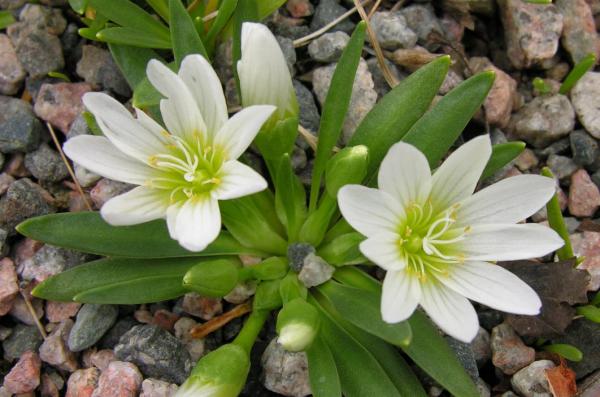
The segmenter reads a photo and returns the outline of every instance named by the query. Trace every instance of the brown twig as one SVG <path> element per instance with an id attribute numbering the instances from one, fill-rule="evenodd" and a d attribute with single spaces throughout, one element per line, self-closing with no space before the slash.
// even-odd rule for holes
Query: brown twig
<path id="1" fill-rule="evenodd" d="M 319 139 L 315 136 L 309 131 L 299 124 L 298 126 L 298 130 L 299 132 L 302 137 L 312 149 L 316 152 L 317 148 L 318 140 Z"/>
<path id="2" fill-rule="evenodd" d="M 221 328 L 234 319 L 242 316 L 248 313 L 252 310 L 252 306 L 250 302 L 246 302 L 236 306 L 231 310 L 202 324 L 192 327 L 189 332 L 192 338 L 200 339 Z"/>
<path id="3" fill-rule="evenodd" d="M 47 334 L 42 324 L 38 318 L 37 317 L 35 310 L 32 305 L 27 293 L 21 289 L 20 293 L 24 301 L 29 313 L 33 320 L 39 332 L 45 340 L 47 338 Z"/>
<path id="4" fill-rule="evenodd" d="M 373 7 L 370 10 L 368 14 L 368 19 L 370 20 L 373 14 L 376 12 L 382 1 L 383 0 L 377 0 Z"/>

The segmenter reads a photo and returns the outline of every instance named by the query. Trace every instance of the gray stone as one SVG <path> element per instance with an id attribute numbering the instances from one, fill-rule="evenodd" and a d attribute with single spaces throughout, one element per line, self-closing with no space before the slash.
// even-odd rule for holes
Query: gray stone
<path id="1" fill-rule="evenodd" d="M 81 351 L 93 345 L 100 340 L 115 322 L 118 314 L 118 309 L 112 305 L 84 304 L 77 314 L 76 320 L 68 339 L 68 345 L 70 350 L 74 352 Z"/>
<path id="2" fill-rule="evenodd" d="M 406 18 L 399 12 L 377 11 L 371 18 L 371 27 L 374 32 L 378 42 L 382 48 L 390 50 L 395 50 L 399 48 L 412 48 L 416 45 L 418 38 L 417 34 L 411 30 L 408 26 Z"/>
<path id="3" fill-rule="evenodd" d="M 600 154 L 597 141 L 583 130 L 578 130 L 573 132 L 569 135 L 572 153 L 574 162 L 580 165 L 587 166 L 593 164 L 597 159 Z"/>
<path id="4" fill-rule="evenodd" d="M 311 31 L 318 30 L 342 15 L 347 11 L 344 7 L 340 5 L 334 0 L 321 0 L 315 10 L 310 26 Z M 345 19 L 330 30 L 331 31 L 343 31 L 347 33 L 351 32 L 355 26 L 349 19 Z"/>
<path id="5" fill-rule="evenodd" d="M 97 208 L 101 208 L 103 204 L 110 199 L 131 190 L 134 186 L 126 183 L 103 178 L 102 178 L 90 192 L 90 197 L 93 202 Z"/>
<path id="6" fill-rule="evenodd" d="M 566 152 L 570 147 L 570 140 L 567 138 L 562 138 L 541 150 L 536 151 L 537 154 L 542 157 L 547 157 L 552 154 L 560 154 Z"/>
<path id="7" fill-rule="evenodd" d="M 35 326 L 29 326 L 21 324 L 17 324 L 13 329 L 11 334 L 3 341 L 2 345 L 4 353 L 4 359 L 10 362 L 20 357 L 24 353 L 28 351 L 37 351 L 43 340 L 41 335 Z"/>
<path id="8" fill-rule="evenodd" d="M 122 335 L 129 331 L 130 329 L 139 324 L 133 317 L 125 317 L 118 320 L 115 324 L 102 338 L 99 343 L 99 346 L 103 349 L 113 349 L 118 344 L 120 339 Z"/>
<path id="9" fill-rule="evenodd" d="M 303 169 L 306 167 L 308 159 L 305 150 L 297 146 L 294 146 L 294 147 L 291 158 L 292 167 L 294 171 L 298 171 Z"/>
<path id="10" fill-rule="evenodd" d="M 147 378 L 149 379 L 144 379 L 141 385 L 141 390 L 140 397 L 173 397 L 178 389 L 178 385 L 151 378 Z"/>
<path id="11" fill-rule="evenodd" d="M 405 18 L 407 24 L 410 29 L 418 35 L 418 43 L 431 51 L 435 51 L 439 48 L 439 44 L 432 36 L 432 34 L 437 34 L 442 35 L 443 30 L 431 6 L 429 5 L 424 5 L 415 4 L 401 8 L 400 11 Z"/>
<path id="12" fill-rule="evenodd" d="M 294 66 L 296 62 L 296 52 L 293 44 L 293 40 L 289 38 L 281 36 L 276 36 L 276 39 L 281 49 L 287 64 L 289 71 L 292 76 L 295 74 L 295 70 Z"/>
<path id="13" fill-rule="evenodd" d="M 60 9 L 46 7 L 36 4 L 27 4 L 21 11 L 19 15 L 19 19 L 22 23 L 27 25 L 27 29 L 35 30 L 36 29 L 45 30 L 49 33 L 57 36 L 63 33 L 67 25 L 66 19 L 63 16 Z"/>
<path id="14" fill-rule="evenodd" d="M 17 56 L 21 64 L 31 77 L 41 77 L 46 75 L 50 72 L 60 70 L 65 66 L 61 43 L 58 37 L 50 33 L 44 29 L 34 29 L 25 22 L 21 22 L 10 25 L 7 30 L 10 38 L 16 50 Z"/>
<path id="15" fill-rule="evenodd" d="M 587 72 L 572 89 L 570 94 L 574 109 L 577 114 L 579 120 L 586 130 L 595 138 L 600 139 L 600 72 Z"/>
<path id="16" fill-rule="evenodd" d="M 538 360 L 540 361 L 535 361 L 526 367 L 515 373 L 511 379 L 511 384 L 515 391 L 524 397 L 552 397 L 552 395 L 545 371 L 550 368 L 554 368 L 555 364 L 549 360 Z"/>
<path id="17" fill-rule="evenodd" d="M 92 45 L 84 45 L 82 48 L 82 54 L 81 58 L 77 64 L 76 69 L 77 74 L 96 89 L 105 89 L 110 90 L 121 96 L 130 96 L 131 91 L 127 82 L 108 51 Z"/>
<path id="18" fill-rule="evenodd" d="M 22 178 L 12 183 L 9 187 L 5 195 L 0 200 L 0 226 L 11 233 L 14 229 L 14 227 L 26 219 L 36 216 L 45 215 L 54 211 L 53 207 L 48 204 L 44 198 L 41 187 L 40 187 L 27 178 Z"/>
<path id="19" fill-rule="evenodd" d="M 481 327 L 480 326 L 478 332 L 476 336 L 470 344 L 473 354 L 473 355 L 478 367 L 480 368 L 488 362 L 491 358 L 492 354 L 490 344 L 490 335 L 488 331 Z"/>
<path id="20" fill-rule="evenodd" d="M 33 280 L 40 282 L 51 276 L 78 265 L 87 261 L 91 258 L 91 255 L 75 251 L 44 244 L 32 257 L 19 262 L 17 270 L 21 278 L 25 280 Z"/>
<path id="21" fill-rule="evenodd" d="M 28 152 L 33 150 L 38 147 L 43 130 L 43 126 L 35 116 L 32 108 L 30 104 L 22 100 L 10 97 L 0 96 L 0 152 L 4 153 L 23 152 Z"/>
<path id="22" fill-rule="evenodd" d="M 565 335 L 552 341 L 554 343 L 564 343 L 573 345 L 583 353 L 583 359 L 578 362 L 570 362 L 568 366 L 576 372 L 577 379 L 580 379 L 600 368 L 600 346 L 598 343 L 600 336 L 600 324 L 589 320 L 585 318 L 580 318 L 574 320 L 566 330 Z"/>
<path id="23" fill-rule="evenodd" d="M 374 84 L 374 88 L 377 93 L 379 98 L 383 97 L 386 94 L 391 90 L 390 86 L 386 80 L 384 76 L 378 61 L 376 58 L 371 58 L 367 60 L 368 68 L 372 76 Z M 397 81 L 400 81 L 407 77 L 406 73 L 401 72 L 397 66 L 387 59 L 384 59 L 389 71 L 395 77 Z"/>
<path id="24" fill-rule="evenodd" d="M 577 63 L 584 57 L 590 53 L 598 55 L 597 36 L 596 28 L 593 15 L 590 6 L 586 0 L 555 0 L 554 3 L 563 17 L 562 45 L 570 55 L 573 62 Z"/>
<path id="25" fill-rule="evenodd" d="M 314 287 L 324 283 L 330 279 L 335 271 L 334 267 L 330 265 L 320 257 L 312 253 L 306 256 L 303 261 L 303 265 L 298 275 L 298 279 L 308 288 Z"/>
<path id="26" fill-rule="evenodd" d="M 288 246 L 287 256 L 289 263 L 290 268 L 295 271 L 299 272 L 302 268 L 304 261 L 307 256 L 316 252 L 315 248 L 311 245 L 307 243 L 293 243 Z"/>
<path id="27" fill-rule="evenodd" d="M 70 139 L 76 136 L 83 135 L 87 135 L 85 134 L 91 135 L 92 133 L 85 118 L 81 112 L 73 121 L 66 135 L 67 139 Z"/>
<path id="28" fill-rule="evenodd" d="M 334 62 L 338 60 L 349 41 L 350 36 L 344 32 L 338 31 L 339 32 L 326 33 L 311 42 L 308 47 L 308 52 L 311 58 L 319 62 L 326 62 L 324 63 Z"/>
<path id="29" fill-rule="evenodd" d="M 0 9 L 8 10 L 12 10 L 17 9 L 21 7 L 25 4 L 27 0 L 0 0 Z"/>
<path id="30" fill-rule="evenodd" d="M 459 341 L 451 337 L 446 337 L 445 339 L 456 355 L 459 361 L 462 365 L 466 371 L 471 377 L 475 382 L 479 377 L 479 372 L 473 349 L 471 347 L 469 344 Z"/>
<path id="31" fill-rule="evenodd" d="M 139 325 L 134 327 L 122 336 L 119 343 L 115 348 L 115 354 L 120 360 L 129 361 L 137 365 L 145 376 L 180 384 L 184 382 L 191 370 L 193 365 L 189 354 L 181 342 L 171 334 L 156 325 Z"/>
<path id="32" fill-rule="evenodd" d="M 263 368 L 263 385 L 269 390 L 287 396 L 301 397 L 311 394 L 308 370 L 308 362 L 305 352 L 287 352 L 281 345 L 276 342 L 276 337 L 269 343 L 262 356 L 261 361 Z"/>
<path id="33" fill-rule="evenodd" d="M 298 99 L 300 124 L 306 129 L 316 134 L 319 128 L 320 118 L 319 111 L 316 105 L 315 100 L 311 91 L 298 81 L 294 79 L 293 83 L 297 98 Z"/>
<path id="34" fill-rule="evenodd" d="M 570 176 L 579 168 L 575 162 L 570 158 L 565 156 L 557 155 L 552 154 L 548 157 L 547 161 L 547 165 L 551 170 L 554 175 L 557 179 L 562 179 L 566 178 Z"/>
<path id="35" fill-rule="evenodd" d="M 16 94 L 20 88 L 26 75 L 26 73 L 23 67 L 19 61 L 15 50 L 9 38 L 4 34 L 0 34 L 0 94 L 9 95 Z"/>
<path id="36" fill-rule="evenodd" d="M 43 143 L 37 150 L 26 154 L 25 159 L 25 167 L 30 171 L 33 176 L 42 181 L 55 182 L 59 182 L 68 176 L 68 170 L 60 155 L 56 151 L 51 149 L 47 144 Z"/>
<path id="37" fill-rule="evenodd" d="M 575 122 L 575 113 L 571 104 L 566 96 L 558 94 L 559 95 L 537 97 L 522 107 L 517 114 L 513 116 L 513 133 L 517 138 L 522 139 L 538 148 L 544 147 L 551 143 L 568 134 L 573 130 Z"/>
<path id="38" fill-rule="evenodd" d="M 510 375 L 516 373 L 517 371 L 533 362 L 535 358 L 535 351 L 533 348 L 526 346 L 510 325 L 505 322 L 493 328 L 491 336 L 491 341 L 492 359 L 494 366 L 501 370 L 505 374 Z"/>

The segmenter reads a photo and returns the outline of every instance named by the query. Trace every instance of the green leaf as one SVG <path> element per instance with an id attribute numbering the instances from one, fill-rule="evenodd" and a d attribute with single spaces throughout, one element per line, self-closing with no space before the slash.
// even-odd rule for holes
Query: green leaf
<path id="1" fill-rule="evenodd" d="M 3 11 L 0 11 L 0 29 L 4 29 L 6 28 L 10 25 L 15 22 L 15 20 L 11 12 L 7 10 Z"/>
<path id="2" fill-rule="evenodd" d="M 283 302 L 280 292 L 280 286 L 281 280 L 269 280 L 267 281 L 262 281 L 257 287 L 253 302 L 253 310 L 266 310 L 268 311 L 277 309 L 281 307 Z"/>
<path id="3" fill-rule="evenodd" d="M 313 168 L 310 198 L 310 212 L 312 213 L 316 208 L 322 177 L 328 160 L 331 156 L 333 148 L 338 140 L 340 135 L 345 117 L 350 103 L 356 72 L 360 59 L 364 42 L 366 26 L 365 22 L 360 22 L 356 27 L 336 66 L 322 111 L 319 133 L 319 139 Z"/>
<path id="4" fill-rule="evenodd" d="M 149 36 L 154 36 L 156 40 L 161 39 L 168 42 L 170 37 L 168 28 L 158 20 L 131 1 L 125 0 L 89 0 L 91 6 L 110 20 L 124 27 L 130 28 L 135 31 L 142 32 Z"/>
<path id="5" fill-rule="evenodd" d="M 260 255 L 257 250 L 244 247 L 234 239 L 227 232 L 222 232 L 219 237 L 202 252 L 191 252 L 184 249 L 174 240 L 170 238 L 165 221 L 157 220 L 138 225 L 117 227 L 107 224 L 97 212 L 77 212 L 52 214 L 29 219 L 18 225 L 17 230 L 27 237 L 60 247 L 101 255 L 140 258 L 157 258 L 222 255 L 235 255 L 239 254 Z"/>
<path id="6" fill-rule="evenodd" d="M 202 260 L 198 258 L 152 259 L 108 258 L 90 262 L 73 268 L 49 278 L 34 288 L 32 292 L 34 296 L 53 301 L 76 301 L 88 303 L 134 304 L 157 302 L 176 298 L 188 292 L 182 285 L 182 280 L 186 272 Z"/>
<path id="7" fill-rule="evenodd" d="M 168 1 L 166 0 L 145 0 L 148 4 L 162 19 L 168 23 L 170 18 Z"/>
<path id="8" fill-rule="evenodd" d="M 577 63 L 569 73 L 561 85 L 559 91 L 560 94 L 566 95 L 574 86 L 585 73 L 593 67 L 596 63 L 596 56 L 593 54 L 588 54 Z"/>
<path id="9" fill-rule="evenodd" d="M 450 56 L 442 56 L 424 66 L 402 81 L 380 100 L 378 104 L 370 111 L 357 128 L 348 145 L 350 146 L 362 144 L 368 147 L 370 160 L 367 179 L 372 178 L 389 148 L 403 137 L 420 117 L 426 112 L 444 80 L 450 64 Z"/>
<path id="10" fill-rule="evenodd" d="M 334 359 L 331 351 L 320 335 L 315 338 L 310 348 L 306 351 L 308 362 L 309 377 L 312 393 L 314 397 L 341 397 L 342 393 L 340 381 Z"/>
<path id="11" fill-rule="evenodd" d="M 305 192 L 304 187 L 293 171 L 289 155 L 285 153 L 280 160 L 277 173 L 276 182 L 275 201 L 279 218 L 286 227 L 289 241 L 297 241 L 299 230 L 306 217 Z"/>
<path id="12" fill-rule="evenodd" d="M 257 15 L 258 20 L 261 20 L 267 17 L 285 3 L 285 0 L 252 0 L 256 3 Z"/>
<path id="13" fill-rule="evenodd" d="M 135 107 L 144 109 L 153 106 L 158 105 L 160 101 L 163 97 L 161 95 L 150 82 L 148 78 L 145 77 L 135 86 L 132 100 Z M 175 63 L 173 62 L 166 64 L 172 71 L 176 72 L 177 70 Z"/>
<path id="14" fill-rule="evenodd" d="M 160 56 L 154 51 L 150 49 L 109 43 L 108 46 L 113 58 L 132 90 L 136 88 L 146 77 L 146 69 L 148 62 L 152 59 L 157 59 L 161 60 Z"/>
<path id="15" fill-rule="evenodd" d="M 339 236 L 319 247 L 318 254 L 328 263 L 332 265 L 337 266 L 352 264 L 358 264 L 366 262 L 366 258 L 362 254 L 359 249 L 359 244 L 366 239 L 360 233 L 350 232 Z"/>
<path id="16" fill-rule="evenodd" d="M 343 285 L 334 281 L 330 281 L 318 287 L 318 291 L 322 293 L 332 304 L 342 317 L 358 327 L 392 344 L 399 346 L 406 346 L 410 343 L 412 336 L 411 329 L 407 322 L 403 322 L 392 324 L 384 322 L 381 316 L 380 307 L 381 298 L 379 294 L 367 291 L 357 288 Z"/>
<path id="17" fill-rule="evenodd" d="M 180 0 L 169 0 L 171 41 L 177 69 L 179 67 L 184 57 L 190 54 L 200 54 L 208 60 L 208 56 L 206 50 L 190 16 Z"/>
<path id="18" fill-rule="evenodd" d="M 576 308 L 577 314 L 582 315 L 587 319 L 591 321 L 596 323 L 600 323 L 600 308 L 597 307 L 592 305 L 587 305 L 583 306 L 580 306 Z"/>
<path id="19" fill-rule="evenodd" d="M 99 31 L 96 35 L 96 39 L 105 42 L 138 47 L 164 49 L 170 49 L 171 45 L 170 40 L 164 38 L 149 34 L 145 31 L 127 27 L 110 27 Z"/>
<path id="20" fill-rule="evenodd" d="M 493 175 L 499 170 L 517 157 L 522 153 L 526 146 L 524 142 L 516 141 L 498 144 L 492 146 L 492 154 L 484 170 L 480 179 L 484 180 Z"/>
<path id="21" fill-rule="evenodd" d="M 436 167 L 438 163 L 447 152 L 484 101 L 494 81 L 495 75 L 493 71 L 486 71 L 469 78 L 447 94 L 430 110 L 414 124 L 402 140 L 407 143 L 412 144 L 425 154 L 432 168 Z"/>
<path id="22" fill-rule="evenodd" d="M 559 355 L 570 361 L 577 362 L 581 361 L 583 358 L 583 353 L 579 349 L 572 345 L 568 344 L 552 344 L 543 347 L 543 350 L 546 351 L 558 354 Z"/>
<path id="23" fill-rule="evenodd" d="M 219 8 L 218 13 L 216 18 L 213 22 L 207 34 L 206 38 L 207 48 L 214 49 L 215 44 L 217 36 L 223 29 L 227 23 L 231 18 L 237 6 L 238 0 L 223 0 Z"/>
<path id="24" fill-rule="evenodd" d="M 556 252 L 559 260 L 567 260 L 572 258 L 575 256 L 573 250 L 569 234 L 560 206 L 557 193 L 556 192 L 546 205 L 548 222 L 550 226 L 564 241 L 564 245 Z M 543 167 L 541 174 L 544 176 L 554 179 L 554 176 L 548 167 Z"/>
<path id="25" fill-rule="evenodd" d="M 84 13 L 87 6 L 88 0 L 70 0 L 68 1 L 70 6 L 75 12 L 79 14 L 83 14 Z"/>

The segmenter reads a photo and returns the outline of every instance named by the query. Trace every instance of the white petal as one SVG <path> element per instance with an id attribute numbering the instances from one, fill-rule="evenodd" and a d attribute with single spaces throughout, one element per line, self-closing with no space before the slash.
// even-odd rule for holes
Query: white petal
<path id="1" fill-rule="evenodd" d="M 146 222 L 164 217 L 166 213 L 169 202 L 169 193 L 163 190 L 151 189 L 143 186 L 139 186 L 128 192 L 117 196 L 107 201 L 101 208 L 101 214 L 104 220 L 108 223 L 115 226 L 133 225 Z"/>
<path id="2" fill-rule="evenodd" d="M 420 151 L 413 146 L 405 143 L 400 142 L 392 146 L 382 161 L 378 176 L 378 184 L 380 189 L 388 193 L 399 201 L 405 209 L 410 203 L 423 203 L 429 195 L 431 187 L 431 173 L 427 159 Z"/>
<path id="3" fill-rule="evenodd" d="M 226 160 L 235 160 L 248 148 L 258 133 L 263 124 L 271 115 L 276 107 L 269 105 L 259 105 L 247 107 L 243 109 L 227 121 L 219 131 L 214 140 L 215 150 L 222 149 L 226 155 Z"/>
<path id="4" fill-rule="evenodd" d="M 165 148 L 162 140 L 157 137 L 153 132 L 146 129 L 143 124 L 137 121 L 122 104 L 113 98 L 103 93 L 91 92 L 84 95 L 82 100 L 84 104 L 94 115 L 97 123 L 106 137 L 120 150 L 127 155 L 134 157 L 141 161 L 146 162 L 150 156 L 163 152 Z"/>
<path id="5" fill-rule="evenodd" d="M 220 170 L 220 174 L 221 183 L 213 192 L 213 197 L 220 200 L 226 200 L 241 197 L 259 192 L 267 188 L 268 184 L 264 178 L 250 167 L 238 161 L 230 161 L 223 164 Z"/>
<path id="6" fill-rule="evenodd" d="M 388 323 L 396 323 L 405 320 L 410 317 L 416 308 L 421 298 L 421 287 L 418 278 L 401 271 L 388 271 L 383 281 L 382 294 L 381 311 L 383 320 Z"/>
<path id="7" fill-rule="evenodd" d="M 525 219 L 537 211 L 549 201 L 555 191 L 555 183 L 553 179 L 537 175 L 519 175 L 502 180 L 478 192 L 462 201 L 458 211 L 457 219 L 463 225 L 499 223 L 507 224 L 516 223 Z"/>
<path id="8" fill-rule="evenodd" d="M 491 143 L 488 135 L 483 135 L 469 141 L 453 152 L 444 162 L 434 174 L 431 193 L 431 198 L 436 209 L 442 210 L 447 208 L 472 194 L 483 171 L 491 155 Z"/>
<path id="9" fill-rule="evenodd" d="M 384 269 L 389 271 L 393 270 L 397 271 L 406 267 L 406 263 L 402 260 L 398 246 L 399 237 L 396 233 L 386 232 L 381 232 L 372 236 L 360 243 L 359 247 L 361 252 L 371 261 Z"/>
<path id="10" fill-rule="evenodd" d="M 166 99 L 161 100 L 160 107 L 163 119 L 169 131 L 174 134 L 186 139 L 189 142 L 195 142 L 196 135 L 206 136 L 206 126 L 198 107 L 190 91 L 181 78 L 167 67 L 157 60 L 152 60 L 148 63 L 147 70 L 147 74 L 150 81 L 154 86 Z"/>
<path id="11" fill-rule="evenodd" d="M 460 341 L 466 343 L 470 343 L 477 334 L 479 327 L 477 315 L 471 303 L 466 298 L 444 286 L 443 284 L 431 280 L 421 285 L 422 289 L 421 305 L 434 322 L 447 334 Z"/>
<path id="12" fill-rule="evenodd" d="M 217 238 L 221 229 L 221 222 L 220 211 L 218 205 L 218 201 L 207 196 L 208 197 L 194 198 L 185 202 L 179 211 L 176 221 L 176 236 L 181 246 L 191 251 L 202 251 Z"/>
<path id="13" fill-rule="evenodd" d="M 167 229 L 168 227 L 169 234 L 172 239 L 176 240 L 178 239 L 177 230 L 177 217 L 181 208 L 183 204 L 180 202 L 173 204 L 168 207 L 166 213 Z"/>
<path id="14" fill-rule="evenodd" d="M 85 168 L 95 173 L 107 178 L 123 182 L 140 185 L 144 184 L 148 179 L 152 178 L 155 171 L 150 167 L 135 159 L 127 156 L 117 149 L 107 138 L 103 137 L 87 135 L 80 135 L 70 139 L 63 145 L 63 149 L 68 157 Z"/>
<path id="15" fill-rule="evenodd" d="M 451 267 L 449 276 L 438 276 L 439 280 L 454 291 L 470 299 L 481 303 L 494 309 L 506 312 L 525 315 L 535 315 L 539 313 L 542 304 L 536 292 L 528 285 L 515 275 L 502 267 L 485 262 L 469 262 Z"/>
<path id="16" fill-rule="evenodd" d="M 515 260 L 541 257 L 560 248 L 565 243 L 558 234 L 548 227 L 537 224 L 521 224 L 515 225 L 493 224 L 485 225 L 474 225 L 460 245 L 467 260 L 487 260 L 492 261 Z"/>
<path id="17" fill-rule="evenodd" d="M 200 55 L 187 55 L 183 60 L 179 71 L 179 75 L 189 89 L 197 104 L 206 124 L 209 135 L 214 135 L 228 119 L 227 107 L 222 87 L 219 78 L 212 67 L 205 58 Z"/>
<path id="18" fill-rule="evenodd" d="M 348 223 L 355 229 L 364 235 L 369 237 L 380 232 L 386 232 L 394 233 L 398 227 L 399 221 L 403 213 L 399 206 L 393 204 L 393 199 L 386 193 L 379 190 L 358 185 L 345 185 L 338 191 L 338 203 L 342 214 Z"/>
<path id="19" fill-rule="evenodd" d="M 150 116 L 140 109 L 135 108 L 137 122 L 145 128 L 149 132 L 155 136 L 163 145 L 167 145 L 172 144 L 167 138 L 165 128 L 154 120 Z"/>

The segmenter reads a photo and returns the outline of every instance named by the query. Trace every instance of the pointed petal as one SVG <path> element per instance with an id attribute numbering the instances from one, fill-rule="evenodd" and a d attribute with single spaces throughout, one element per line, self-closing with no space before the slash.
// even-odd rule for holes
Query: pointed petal
<path id="1" fill-rule="evenodd" d="M 149 79 L 152 84 L 166 99 L 161 100 L 160 104 L 161 114 L 169 132 L 185 139 L 189 142 L 194 142 L 198 135 L 206 137 L 206 126 L 198 107 L 190 91 L 181 78 L 167 67 L 157 60 L 152 60 L 148 63 L 147 70 L 147 74 Z"/>
<path id="2" fill-rule="evenodd" d="M 213 197 L 219 200 L 226 200 L 246 196 L 266 189 L 268 185 L 264 178 L 250 167 L 238 161 L 229 161 L 222 166 L 220 172 L 221 183 L 213 192 Z"/>
<path id="3" fill-rule="evenodd" d="M 553 179 L 537 175 L 519 175 L 502 180 L 478 192 L 462 201 L 458 211 L 457 219 L 464 225 L 501 223 L 505 224 L 516 223 L 525 219 L 535 213 L 548 202 L 556 190 L 555 183 Z"/>
<path id="4" fill-rule="evenodd" d="M 396 323 L 405 320 L 410 317 L 416 308 L 421 298 L 421 287 L 419 281 L 416 277 L 410 275 L 406 272 L 400 271 L 388 271 L 383 281 L 382 294 L 381 311 L 383 320 L 388 323 Z"/>
<path id="5" fill-rule="evenodd" d="M 154 120 L 150 116 L 140 109 L 135 108 L 137 122 L 143 126 L 147 131 L 154 135 L 156 139 L 160 141 L 164 145 L 168 145 L 172 143 L 167 138 L 165 128 Z"/>
<path id="6" fill-rule="evenodd" d="M 178 238 L 177 231 L 177 217 L 179 213 L 182 206 L 181 202 L 170 205 L 167 209 L 166 214 L 167 227 L 169 232 L 170 237 L 175 240 L 179 239 Z"/>
<path id="7" fill-rule="evenodd" d="M 469 141 L 453 152 L 444 162 L 434 174 L 432 183 L 431 198 L 436 209 L 443 210 L 447 208 L 472 194 L 483 171 L 491 155 L 491 143 L 488 135 L 483 135 Z"/>
<path id="8" fill-rule="evenodd" d="M 228 118 L 227 108 L 223 91 L 219 78 L 212 67 L 205 58 L 197 54 L 186 56 L 183 60 L 179 71 L 179 75 L 189 89 L 197 104 L 200 112 L 203 117 L 207 127 L 208 134 L 212 136 L 221 128 Z"/>
<path id="9" fill-rule="evenodd" d="M 362 242 L 359 247 L 361 252 L 371 261 L 384 269 L 390 271 L 395 271 L 404 269 L 406 267 L 406 263 L 402 260 L 398 246 L 399 235 L 389 232 L 379 232 Z"/>
<path id="10" fill-rule="evenodd" d="M 476 301 L 494 309 L 506 312 L 525 315 L 535 315 L 539 313 L 542 303 L 536 292 L 528 285 L 512 273 L 502 267 L 485 262 L 469 262 L 452 267 L 448 276 L 439 276 L 438 279 L 449 288 L 469 299 Z"/>
<path id="11" fill-rule="evenodd" d="M 215 137 L 214 144 L 216 150 L 222 149 L 226 156 L 225 160 L 235 160 L 248 148 L 258 133 L 264 122 L 268 119 L 275 109 L 275 106 L 265 105 L 249 106 L 243 109 L 227 121 L 219 131 Z"/>
<path id="12" fill-rule="evenodd" d="M 467 261 L 479 260 L 490 261 L 515 260 L 541 257 L 560 248 L 565 243 L 558 234 L 548 227 L 537 224 L 520 224 L 516 225 L 491 224 L 487 225 L 474 225 L 464 240 L 460 244 Z"/>
<path id="13" fill-rule="evenodd" d="M 348 223 L 355 229 L 364 235 L 369 237 L 381 232 L 385 232 L 394 233 L 396 228 L 403 213 L 401 208 L 396 204 L 393 203 L 393 198 L 379 190 L 358 185 L 345 185 L 338 191 L 338 203 L 342 214 Z"/>
<path id="14" fill-rule="evenodd" d="M 443 284 L 431 280 L 421 285 L 422 289 L 421 305 L 434 322 L 447 334 L 460 341 L 466 343 L 470 343 L 477 334 L 479 327 L 477 315 L 471 303 L 466 298 L 444 286 Z"/>
<path id="15" fill-rule="evenodd" d="M 138 185 L 142 185 L 153 176 L 155 171 L 150 167 L 135 159 L 127 156 L 117 149 L 107 138 L 103 137 L 87 135 L 80 135 L 70 139 L 63 145 L 63 149 L 67 156 L 85 168 L 102 176 L 111 179 L 119 181 Z"/>
<path id="16" fill-rule="evenodd" d="M 179 244 L 188 250 L 197 252 L 203 250 L 216 239 L 221 229 L 221 220 L 218 201 L 208 196 L 191 199 L 185 202 L 179 211 L 176 221 L 176 234 Z"/>
<path id="17" fill-rule="evenodd" d="M 139 186 L 128 192 L 115 197 L 107 201 L 101 208 L 101 215 L 106 222 L 114 226 L 134 225 L 165 217 L 169 201 L 169 196 L 168 192 L 155 189 Z"/>
<path id="18" fill-rule="evenodd" d="M 431 188 L 431 173 L 427 159 L 420 151 L 413 146 L 405 143 L 400 142 L 392 146 L 382 161 L 378 176 L 378 184 L 380 189 L 388 193 L 399 201 L 404 208 L 413 203 L 423 203 L 429 195 Z"/>

